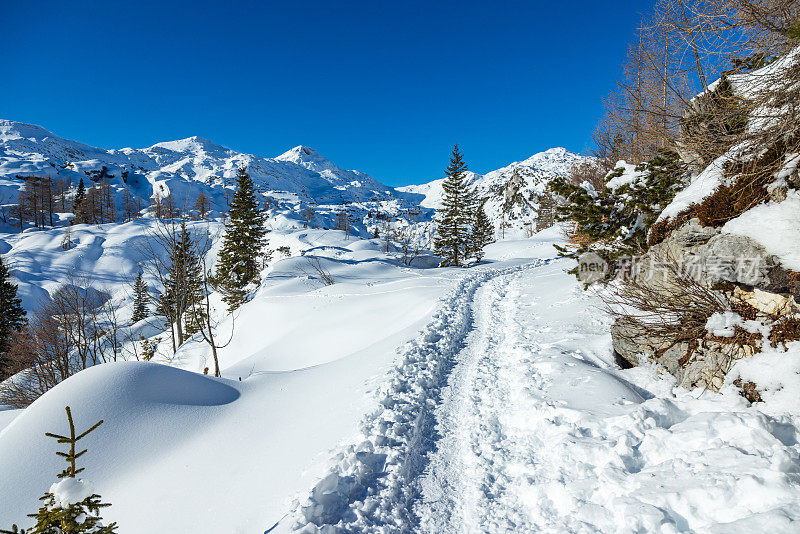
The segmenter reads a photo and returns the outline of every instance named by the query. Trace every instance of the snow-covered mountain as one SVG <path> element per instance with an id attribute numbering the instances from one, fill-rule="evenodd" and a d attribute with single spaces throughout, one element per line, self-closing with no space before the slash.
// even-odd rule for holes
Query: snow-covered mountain
<path id="1" fill-rule="evenodd" d="M 0 119 L 0 205 L 14 205 L 26 177 L 37 176 L 63 180 L 68 187 L 75 187 L 82 177 L 87 186 L 106 179 L 110 184 L 120 208 L 126 191 L 139 198 L 144 206 L 171 195 L 176 207 L 191 211 L 201 191 L 210 201 L 212 212 L 224 211 L 238 167 L 246 166 L 257 187 L 276 213 L 300 220 L 303 211 L 311 207 L 315 213 L 315 224 L 324 227 L 334 226 L 342 205 L 348 205 L 356 231 L 372 232 L 369 214 L 382 212 L 395 216 L 418 206 L 423 207 L 423 220 L 442 202 L 442 178 L 424 184 L 393 188 L 360 171 L 342 169 L 313 149 L 305 146 L 298 146 L 274 158 L 238 152 L 199 137 L 157 143 L 147 148 L 102 149 L 60 137 L 38 126 Z M 486 200 L 486 211 L 497 227 L 504 221 L 507 228 L 520 230 L 531 227 L 537 216 L 538 200 L 550 178 L 565 175 L 571 166 L 582 157 L 563 148 L 553 148 L 483 175 L 470 172 L 467 178 L 477 187 L 480 197 Z"/>
<path id="2" fill-rule="evenodd" d="M 537 217 L 539 199 L 550 180 L 557 176 L 566 176 L 571 166 L 585 158 L 564 148 L 558 147 L 532 155 L 528 158 L 482 175 L 468 171 L 467 180 L 477 189 L 479 197 L 486 200 L 485 210 L 498 228 L 504 220 L 508 229 L 521 230 L 532 225 Z M 399 191 L 424 195 L 421 205 L 428 208 L 438 208 L 441 204 L 443 192 L 442 185 L 444 179 L 440 178 L 424 184 L 399 187 Z M 506 213 L 504 218 L 504 204 Z"/>
<path id="3" fill-rule="evenodd" d="M 158 143 L 150 147 L 139 149 L 128 148 L 108 150 L 61 138 L 41 127 L 8 120 L 0 120 L 0 204 L 14 203 L 24 178 L 31 176 L 47 176 L 61 179 L 74 186 L 82 176 L 87 185 L 107 178 L 114 190 L 120 193 L 127 189 L 147 203 L 156 197 L 171 194 L 177 205 L 191 208 L 202 190 L 211 200 L 212 208 L 223 209 L 227 187 L 231 186 L 237 169 L 244 165 L 261 192 L 275 202 L 287 204 L 299 211 L 306 205 L 330 205 L 394 201 L 413 201 L 413 197 L 396 191 L 362 172 L 341 169 L 311 148 L 298 146 L 275 158 L 269 158 L 235 151 L 199 137 Z"/>

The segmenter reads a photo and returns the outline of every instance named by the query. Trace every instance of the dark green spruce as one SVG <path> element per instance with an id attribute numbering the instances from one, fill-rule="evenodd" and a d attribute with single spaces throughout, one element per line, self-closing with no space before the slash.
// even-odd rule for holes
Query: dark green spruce
<path id="1" fill-rule="evenodd" d="M 471 254 L 477 262 L 481 261 L 484 255 L 483 249 L 489 244 L 494 242 L 494 228 L 485 211 L 485 201 L 483 201 L 475 212 L 475 218 L 472 226 L 471 245 Z"/>
<path id="2" fill-rule="evenodd" d="M 446 177 L 443 183 L 443 198 L 442 205 L 437 214 L 438 225 L 434 245 L 436 252 L 442 259 L 441 266 L 464 267 L 472 251 L 472 226 L 476 205 L 475 193 L 469 185 L 466 177 L 467 165 L 464 161 L 457 145 L 454 145 L 449 165 L 446 170 Z"/>
<path id="3" fill-rule="evenodd" d="M 9 365 L 6 354 L 10 347 L 13 335 L 21 329 L 25 324 L 25 319 L 26 313 L 21 304 L 21 300 L 17 296 L 17 287 L 13 282 L 9 281 L 9 273 L 7 269 L 0 258 L 0 380 L 7 378 L 9 373 L 8 369 Z"/>
<path id="4" fill-rule="evenodd" d="M 235 309 L 244 301 L 247 285 L 257 280 L 259 272 L 259 259 L 266 241 L 265 217 L 259 206 L 253 182 L 245 168 L 241 167 L 238 171 L 235 191 L 229 207 L 229 215 L 225 225 L 225 233 L 214 280 L 230 310 Z"/>
<path id="5" fill-rule="evenodd" d="M 148 317 L 149 315 L 148 305 L 149 301 L 149 293 L 148 288 L 143 279 L 143 273 L 140 269 L 133 285 L 134 299 L 134 308 L 131 320 L 132 324 L 138 322 Z"/>

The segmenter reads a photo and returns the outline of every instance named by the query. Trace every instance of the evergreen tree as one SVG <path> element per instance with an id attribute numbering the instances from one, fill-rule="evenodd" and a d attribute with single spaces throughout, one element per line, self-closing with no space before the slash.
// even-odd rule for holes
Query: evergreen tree
<path id="1" fill-rule="evenodd" d="M 451 156 L 450 163 L 446 170 L 446 177 L 443 184 L 444 196 L 441 208 L 438 213 L 438 222 L 437 233 L 434 244 L 437 254 L 443 258 L 442 266 L 462 267 L 471 253 L 471 227 L 473 220 L 476 201 L 475 194 L 466 181 L 467 165 L 463 160 L 457 144 L 455 145 Z"/>
<path id="2" fill-rule="evenodd" d="M 484 208 L 485 203 L 485 199 L 475 212 L 475 218 L 472 226 L 471 245 L 471 251 L 477 262 L 481 261 L 484 255 L 483 248 L 494 241 L 494 228 L 487 215 Z"/>
<path id="3" fill-rule="evenodd" d="M 143 273 L 140 269 L 133 286 L 134 298 L 134 308 L 131 320 L 132 324 L 138 322 L 149 316 L 148 303 L 149 299 L 148 288 L 143 279 Z"/>
<path id="4" fill-rule="evenodd" d="M 86 192 L 84 182 L 82 176 L 79 182 L 76 195 L 73 204 L 73 212 L 76 216 L 80 209 L 82 203 L 85 198 Z"/>
<path id="5" fill-rule="evenodd" d="M 258 277 L 258 259 L 261 254 L 261 250 L 266 243 L 264 226 L 265 218 L 257 200 L 253 183 L 245 168 L 241 167 L 238 171 L 235 191 L 231 200 L 228 219 L 225 225 L 226 230 L 218 261 L 215 282 L 222 292 L 229 309 L 233 309 L 243 302 L 245 294 L 245 287 Z"/>
<path id="6" fill-rule="evenodd" d="M 555 245 L 561 256 L 575 258 L 588 251 L 595 252 L 612 265 L 612 271 L 620 266 L 617 260 L 644 253 L 649 248 L 648 235 L 658 227 L 657 219 L 662 210 L 671 202 L 678 190 L 685 186 L 687 175 L 685 166 L 676 152 L 664 151 L 645 163 L 640 164 L 635 168 L 636 174 L 632 180 L 624 182 L 620 185 L 596 190 L 589 184 L 576 185 L 559 176 L 550 182 L 549 188 L 564 200 L 555 208 L 557 221 L 573 221 L 585 242 L 577 250 Z M 619 167 L 605 177 L 606 182 L 625 174 L 625 168 Z M 577 275 L 577 268 L 569 272 Z"/>
<path id="7" fill-rule="evenodd" d="M 26 313 L 21 304 L 21 300 L 17 296 L 17 286 L 7 279 L 10 276 L 0 257 L 0 380 L 5 379 L 8 375 L 8 363 L 6 354 L 10 347 L 12 336 L 24 326 Z"/>
<path id="8" fill-rule="evenodd" d="M 2 533 L 25 534 L 115 534 L 117 526 L 115 522 L 104 527 L 100 513 L 101 509 L 111 505 L 101 502 L 100 496 L 90 492 L 88 483 L 76 477 L 84 468 L 76 468 L 76 460 L 88 451 L 76 449 L 77 442 L 101 425 L 102 420 L 77 436 L 70 408 L 68 405 L 66 410 L 70 431 L 68 436 L 46 433 L 46 436 L 56 439 L 59 444 L 67 444 L 70 448 L 68 453 L 56 452 L 68 462 L 67 468 L 57 476 L 61 481 L 56 483 L 39 499 L 45 502 L 37 513 L 29 516 L 36 519 L 36 525 L 30 529 L 19 529 L 15 524 L 10 531 L 1 530 Z M 81 500 L 74 502 L 79 496 Z"/>

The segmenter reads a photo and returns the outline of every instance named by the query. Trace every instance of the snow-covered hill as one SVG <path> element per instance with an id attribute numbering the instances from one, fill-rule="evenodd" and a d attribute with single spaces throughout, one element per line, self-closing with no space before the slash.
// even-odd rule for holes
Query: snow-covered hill
<path id="1" fill-rule="evenodd" d="M 306 260 L 297 254 L 280 259 L 267 271 L 255 296 L 237 311 L 234 341 L 220 353 L 223 379 L 196 373 L 206 352 L 201 342 L 190 342 L 166 363 L 119 361 L 93 367 L 66 380 L 24 410 L 0 412 L 0 529 L 18 521 L 24 528 L 65 462 L 53 453 L 59 448 L 44 432 L 65 432 L 64 406 L 71 406 L 80 431 L 102 418 L 104 424 L 80 443 L 89 450 L 80 460 L 84 476 L 111 506 L 101 512 L 106 521 L 118 521 L 120 533 L 384 532 L 797 532 L 800 509 L 797 412 L 769 402 L 749 406 L 730 383 L 719 394 L 675 388 L 674 379 L 650 364 L 622 371 L 615 365 L 606 316 L 597 311 L 601 302 L 564 271 L 573 263 L 554 258 L 561 233 L 554 227 L 530 239 L 502 241 L 488 246 L 486 264 L 473 269 L 407 267 L 382 252 L 379 240 L 348 240 L 342 232 L 318 230 L 273 232 L 274 241 L 320 256 L 337 282 L 328 286 L 302 273 Z"/>
<path id="2" fill-rule="evenodd" d="M 467 180 L 476 187 L 480 198 L 486 200 L 485 210 L 498 229 L 503 222 L 512 233 L 530 228 L 537 217 L 539 200 L 548 182 L 556 176 L 566 176 L 572 166 L 585 158 L 560 147 L 532 155 L 528 158 L 482 175 L 468 171 Z M 444 179 L 440 178 L 424 184 L 399 187 L 399 191 L 424 195 L 421 205 L 428 208 L 438 208 L 441 204 L 443 192 L 442 185 Z M 504 204 L 506 213 L 504 218 Z"/>

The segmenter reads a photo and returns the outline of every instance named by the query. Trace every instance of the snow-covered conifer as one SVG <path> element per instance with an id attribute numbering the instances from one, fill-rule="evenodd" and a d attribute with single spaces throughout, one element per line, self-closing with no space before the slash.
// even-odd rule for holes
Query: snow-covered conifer
<path id="1" fill-rule="evenodd" d="M 230 204 L 229 216 L 226 222 L 223 243 L 219 256 L 215 278 L 216 285 L 220 288 L 230 309 L 238 307 L 243 301 L 245 294 L 245 287 L 258 277 L 258 259 L 266 242 L 264 225 L 265 217 L 259 206 L 252 180 L 243 166 L 238 171 L 236 182 L 236 189 Z"/>
<path id="2" fill-rule="evenodd" d="M 447 175 L 442 186 L 444 194 L 441 208 L 438 213 L 438 224 L 436 238 L 434 244 L 437 254 L 442 257 L 442 266 L 464 267 L 471 250 L 471 227 L 474 215 L 476 201 L 474 192 L 466 180 L 467 165 L 464 161 L 457 145 L 455 145 L 451 156 L 450 163 L 446 170 Z"/>
<path id="3" fill-rule="evenodd" d="M 69 435 L 46 433 L 46 436 L 56 439 L 58 443 L 68 445 L 69 449 L 66 453 L 60 452 L 56 453 L 65 459 L 68 465 L 66 469 L 58 475 L 59 481 L 53 484 L 41 499 L 44 503 L 37 513 L 30 516 L 37 520 L 35 526 L 29 529 L 19 529 L 15 524 L 10 531 L 1 531 L 23 534 L 114 534 L 118 525 L 114 523 L 104 526 L 100 514 L 101 509 L 111 505 L 101 501 L 101 497 L 93 491 L 90 483 L 76 476 L 84 469 L 76 467 L 76 460 L 88 451 L 79 451 L 76 446 L 79 441 L 102 424 L 102 420 L 77 436 L 69 405 L 66 409 L 69 426 Z"/>
<path id="4" fill-rule="evenodd" d="M 489 244 L 494 241 L 494 228 L 487 215 L 484 208 L 485 202 L 484 200 L 475 212 L 475 218 L 472 226 L 471 243 L 471 252 L 477 262 L 481 261 L 484 255 L 483 249 Z"/>

